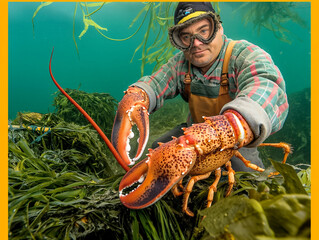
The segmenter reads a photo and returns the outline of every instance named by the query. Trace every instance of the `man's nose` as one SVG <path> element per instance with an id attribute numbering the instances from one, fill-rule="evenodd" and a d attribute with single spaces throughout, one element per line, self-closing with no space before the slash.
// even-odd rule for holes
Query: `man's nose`
<path id="1" fill-rule="evenodd" d="M 194 40 L 193 46 L 195 46 L 195 47 L 200 45 L 203 44 L 201 41 L 196 38 Z"/>

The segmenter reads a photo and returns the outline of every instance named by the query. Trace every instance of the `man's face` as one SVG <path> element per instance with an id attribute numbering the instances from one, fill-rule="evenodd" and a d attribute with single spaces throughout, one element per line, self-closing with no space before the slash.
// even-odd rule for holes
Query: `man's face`
<path id="1" fill-rule="evenodd" d="M 216 34 L 216 35 L 212 42 L 205 44 L 196 38 L 195 37 L 194 42 L 192 48 L 184 52 L 185 57 L 195 66 L 201 68 L 202 71 L 205 72 L 208 70 L 218 56 L 223 44 L 223 38 L 222 40 L 223 33 L 223 29 L 224 28 L 220 27 Z M 203 19 L 198 21 L 186 28 L 182 29 L 180 35 L 183 36 L 183 35 L 187 36 L 188 34 L 192 35 L 201 33 L 201 31 L 205 30 L 210 25 L 210 21 L 207 19 Z"/>

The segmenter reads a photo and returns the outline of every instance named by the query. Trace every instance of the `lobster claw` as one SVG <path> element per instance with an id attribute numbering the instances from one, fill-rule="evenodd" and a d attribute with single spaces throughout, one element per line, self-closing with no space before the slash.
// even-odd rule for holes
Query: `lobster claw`
<path id="1" fill-rule="evenodd" d="M 176 139 L 176 138 L 166 143 L 162 144 L 157 148 L 153 150 L 149 148 L 149 153 L 147 158 L 137 164 L 127 172 L 121 181 L 119 188 L 121 202 L 127 207 L 133 209 L 139 209 L 147 207 L 153 204 L 162 197 L 191 170 L 195 163 L 197 154 L 194 148 L 190 143 L 191 141 L 190 136 L 185 135 Z"/>
<path id="2" fill-rule="evenodd" d="M 123 160 L 126 165 L 134 165 L 135 161 L 139 159 L 143 152 L 147 143 L 149 134 L 149 121 L 148 112 L 149 102 L 147 94 L 141 89 L 136 87 L 131 87 L 126 91 L 122 100 L 120 101 L 113 125 L 111 140 L 113 145 Z M 134 137 L 132 130 L 132 126 L 136 123 L 139 133 L 139 143 L 137 151 L 135 156 L 132 160 L 129 155 L 130 149 L 130 139 Z"/>

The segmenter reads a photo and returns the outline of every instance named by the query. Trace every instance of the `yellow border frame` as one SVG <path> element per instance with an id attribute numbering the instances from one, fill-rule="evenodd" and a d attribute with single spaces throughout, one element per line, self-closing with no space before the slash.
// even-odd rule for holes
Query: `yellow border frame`
<path id="1" fill-rule="evenodd" d="M 0 8 L 2 13 L 0 15 L 1 33 L 0 40 L 1 38 L 0 51 L 0 75 L 1 73 L 0 82 L 0 95 L 1 103 L 2 107 L 0 116 L 0 134 L 1 138 L 0 142 L 1 164 L 0 169 L 1 167 L 0 180 L 1 185 L 0 192 L 0 206 L 1 218 L 0 222 L 1 230 L 1 239 L 8 239 L 8 169 L 8 153 L 8 142 L 7 138 L 8 134 L 7 130 L 8 118 L 8 1 L 0 1 Z"/>
<path id="2" fill-rule="evenodd" d="M 316 58 L 319 57 L 319 48 L 315 47 L 318 42 L 318 25 L 319 15 L 317 12 L 319 9 L 319 5 L 318 1 L 312 0 L 311 3 L 311 137 L 311 160 L 312 172 L 311 185 L 312 183 L 311 192 L 311 239 L 318 239 L 319 234 L 319 229 L 316 227 L 318 222 L 318 211 L 319 207 L 316 206 L 318 199 L 318 185 L 319 179 L 314 176 L 316 176 L 315 172 L 318 168 L 318 161 L 317 163 L 318 153 L 315 151 L 317 142 L 316 137 L 316 133 L 318 133 L 318 128 L 316 124 L 319 120 L 318 116 L 319 116 L 316 112 L 316 107 L 319 106 L 319 98 L 315 97 L 317 92 L 319 89 L 319 84 L 316 78 L 315 69 L 318 69 L 319 65 L 318 66 L 319 60 Z"/>
<path id="3" fill-rule="evenodd" d="M 8 158 L 7 154 L 8 148 L 7 134 L 8 114 L 8 2 L 16 2 L 14 1 L 0 0 L 0 7 L 1 11 L 0 20 L 1 29 L 0 36 L 1 41 L 0 48 L 0 72 L 1 76 L 0 85 L 0 98 L 2 107 L 0 117 L 0 134 L 1 138 L 0 142 L 1 164 L 0 168 L 1 168 L 0 180 L 1 184 L 0 197 L 0 205 L 1 219 L 0 223 L 1 229 L 1 234 L 0 239 L 8 239 L 8 194 L 7 190 L 8 184 L 8 165 L 6 159 Z M 319 122 L 318 114 L 316 112 L 316 107 L 319 106 L 319 97 L 313 97 L 317 94 L 319 82 L 316 77 L 315 69 L 319 69 L 317 57 L 319 57 L 319 47 L 315 45 L 319 40 L 318 30 L 317 28 L 319 16 L 318 12 L 319 10 L 319 1 L 311 0 L 309 1 L 297 1 L 300 2 L 311 2 L 311 81 L 311 137 L 311 144 L 312 186 L 311 196 L 312 200 L 311 208 L 312 212 L 311 220 L 312 232 L 312 239 L 318 239 L 318 229 L 316 226 L 317 221 L 318 207 L 316 205 L 318 198 L 318 183 L 319 179 L 316 179 L 316 175 L 315 171 L 317 171 L 318 167 L 317 159 L 318 153 L 314 151 L 318 142 L 316 139 L 316 133 L 318 133 L 318 128 L 315 124 Z M 21 0 L 21 1 L 30 2 L 30 1 Z"/>

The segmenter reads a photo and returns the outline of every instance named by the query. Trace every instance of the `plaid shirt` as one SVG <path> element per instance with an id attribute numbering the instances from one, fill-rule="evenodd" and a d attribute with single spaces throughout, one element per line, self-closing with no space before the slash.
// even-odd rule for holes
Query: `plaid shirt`
<path id="1" fill-rule="evenodd" d="M 229 86 L 229 94 L 233 100 L 228 104 L 228 107 L 236 110 L 243 115 L 252 128 L 260 121 L 266 121 L 265 125 L 269 125 L 269 130 L 262 139 L 262 141 L 271 134 L 281 129 L 288 113 L 288 104 L 285 89 L 285 83 L 279 69 L 273 62 L 270 55 L 257 46 L 244 40 L 240 40 L 235 45 L 233 49 L 228 68 Z M 179 52 L 151 76 L 145 76 L 140 79 L 134 85 L 142 88 L 147 92 L 150 97 L 150 112 L 157 110 L 163 105 L 165 99 L 174 98 L 183 91 L 184 87 L 183 79 L 186 72 L 188 72 L 188 62 L 185 58 L 183 52 Z M 230 40 L 223 36 L 224 43 L 220 53 L 216 60 L 207 72 L 203 76 L 198 69 L 193 65 L 191 71 L 192 83 L 191 92 L 199 95 L 213 97 L 217 97 L 219 92 L 219 84 L 221 79 L 222 67 L 226 48 Z M 258 113 L 263 119 L 254 119 Z M 247 102 L 240 107 L 242 101 Z M 257 131 L 261 127 L 255 126 Z M 209 88 L 212 91 L 204 91 Z M 203 87 L 193 87 L 193 85 L 199 86 Z M 255 122 L 250 124 L 250 120 Z"/>

